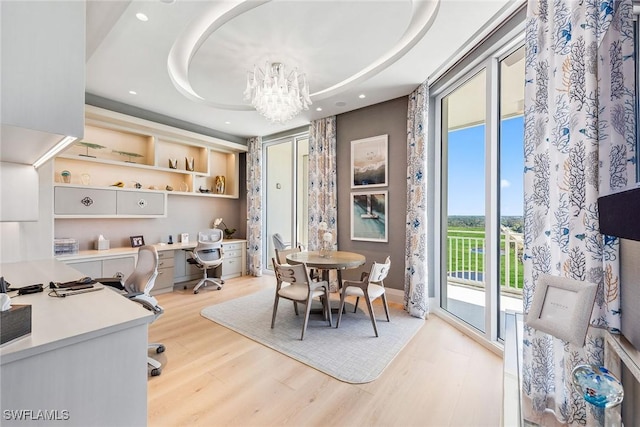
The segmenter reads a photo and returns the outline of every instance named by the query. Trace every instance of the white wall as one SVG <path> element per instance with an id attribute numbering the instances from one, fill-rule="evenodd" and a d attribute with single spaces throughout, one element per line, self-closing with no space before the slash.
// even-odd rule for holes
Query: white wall
<path id="1" fill-rule="evenodd" d="M 53 193 L 52 189 L 53 181 L 53 162 L 48 162 L 38 169 L 39 181 L 39 220 L 34 222 L 0 222 L 0 263 L 50 258 L 53 253 Z"/>

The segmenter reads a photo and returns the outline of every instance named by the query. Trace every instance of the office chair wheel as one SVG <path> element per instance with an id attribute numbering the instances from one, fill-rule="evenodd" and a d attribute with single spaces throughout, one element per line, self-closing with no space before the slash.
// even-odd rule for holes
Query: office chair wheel
<path id="1" fill-rule="evenodd" d="M 152 368 L 150 372 L 151 376 L 159 376 L 161 373 L 161 369 L 159 368 Z"/>
<path id="2" fill-rule="evenodd" d="M 184 285 L 183 289 L 186 290 L 187 289 L 187 285 Z"/>
<path id="3" fill-rule="evenodd" d="M 157 347 L 156 352 L 158 354 L 163 353 L 165 350 L 166 349 L 164 345 L 161 345 Z"/>
<path id="4" fill-rule="evenodd" d="M 194 290 L 194 294 L 198 294 L 200 292 L 198 290 Z"/>

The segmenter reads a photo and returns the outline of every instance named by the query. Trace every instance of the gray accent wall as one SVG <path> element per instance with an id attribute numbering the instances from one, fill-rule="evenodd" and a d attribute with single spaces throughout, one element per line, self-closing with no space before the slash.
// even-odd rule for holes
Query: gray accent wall
<path id="1" fill-rule="evenodd" d="M 337 176 L 338 198 L 338 229 L 337 233 L 339 250 L 358 252 L 366 256 L 367 262 L 361 269 L 345 270 L 342 278 L 359 279 L 361 271 L 368 271 L 373 261 L 383 262 L 387 256 L 391 256 L 391 270 L 385 283 L 385 287 L 404 290 L 404 280 L 406 220 L 407 121 L 408 97 L 406 96 L 342 114 L 337 116 Z M 386 134 L 388 135 L 388 187 L 374 187 L 373 190 L 388 191 L 388 242 L 351 241 L 350 218 L 351 191 L 363 191 L 367 189 L 351 189 L 351 178 L 350 173 L 351 141 Z"/>

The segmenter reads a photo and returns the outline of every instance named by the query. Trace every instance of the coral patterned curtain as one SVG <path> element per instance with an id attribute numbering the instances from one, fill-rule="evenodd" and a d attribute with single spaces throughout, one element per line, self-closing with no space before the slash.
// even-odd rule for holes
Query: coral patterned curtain
<path id="1" fill-rule="evenodd" d="M 526 27 L 525 140 L 525 234 L 523 303 L 525 315 L 529 310 L 538 278 L 543 273 L 596 283 L 600 286 L 591 318 L 591 325 L 616 330 L 619 326 L 619 293 L 618 239 L 599 235 L 597 197 L 622 189 L 634 181 L 635 149 L 633 29 L 631 0 L 614 1 L 529 0 Z M 587 403 L 571 386 L 571 370 L 579 364 L 603 364 L 604 341 L 590 329 L 584 347 L 578 347 L 525 326 L 523 344 L 523 392 L 537 417 L 552 410 L 557 419 L 569 425 L 603 426 L 603 411 Z"/>
<path id="2" fill-rule="evenodd" d="M 320 224 L 324 223 L 327 227 L 326 231 L 332 233 L 335 244 L 337 240 L 337 188 L 336 183 L 337 179 L 336 162 L 336 117 L 332 116 L 311 122 L 310 128 L 309 151 L 309 197 L 308 201 L 309 211 L 309 250 L 320 250 L 322 243 L 320 233 Z"/>
<path id="3" fill-rule="evenodd" d="M 247 194 L 247 234 L 248 246 L 247 261 L 248 265 L 247 271 L 254 276 L 262 276 L 262 137 L 253 137 L 248 139 L 248 151 L 246 156 Z"/>
<path id="4" fill-rule="evenodd" d="M 428 284 L 427 249 L 426 245 L 427 233 L 427 143 L 428 84 L 424 81 L 409 97 L 407 124 L 407 199 L 406 232 L 404 302 L 405 309 L 413 316 L 424 318 L 428 315 Z"/>

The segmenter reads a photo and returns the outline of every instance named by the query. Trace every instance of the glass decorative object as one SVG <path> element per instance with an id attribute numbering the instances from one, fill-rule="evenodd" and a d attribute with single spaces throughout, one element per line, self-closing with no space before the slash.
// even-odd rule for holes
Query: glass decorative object
<path id="1" fill-rule="evenodd" d="M 71 177 L 71 173 L 67 170 L 63 170 L 61 173 L 63 183 L 70 183 Z"/>
<path id="2" fill-rule="evenodd" d="M 603 366 L 589 365 L 579 365 L 574 368 L 572 372 L 572 380 L 574 388 L 580 393 L 587 402 L 597 407 L 604 408 L 611 408 L 621 403 L 624 396 L 623 388 L 621 382 Z"/>
<path id="3" fill-rule="evenodd" d="M 220 175 L 215 177 L 215 190 L 217 194 L 224 194 L 225 192 L 226 180 L 225 176 Z"/>

